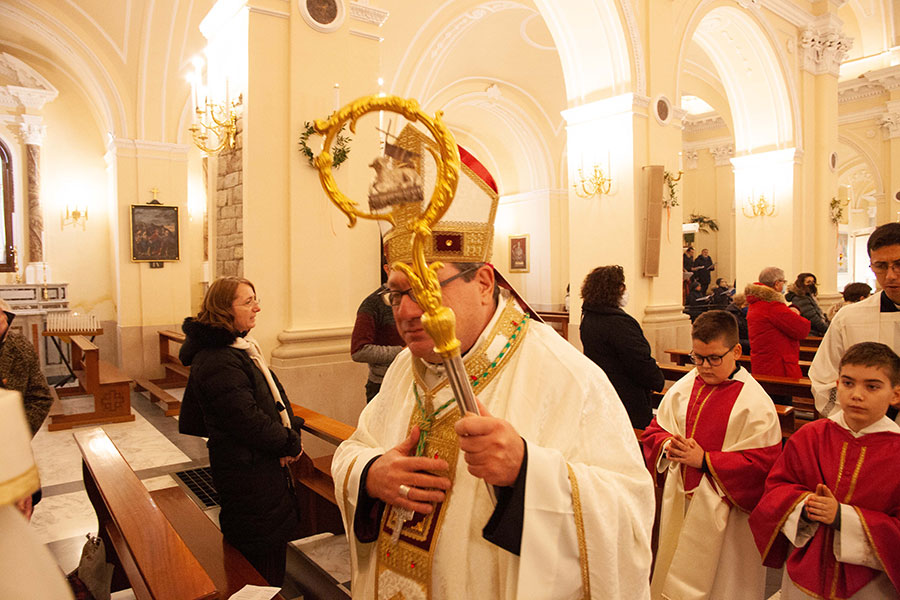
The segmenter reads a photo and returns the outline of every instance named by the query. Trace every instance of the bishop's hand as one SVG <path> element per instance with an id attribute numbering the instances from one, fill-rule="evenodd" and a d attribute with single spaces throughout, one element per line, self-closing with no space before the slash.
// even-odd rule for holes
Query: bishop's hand
<path id="1" fill-rule="evenodd" d="M 442 502 L 445 497 L 444 491 L 450 488 L 451 483 L 448 477 L 432 473 L 447 473 L 449 466 L 444 459 L 412 456 L 419 439 L 419 428 L 415 425 L 406 439 L 377 459 L 369 469 L 366 481 L 366 492 L 370 497 L 379 499 L 389 504 L 427 515 L 433 511 L 433 503 Z"/>
<path id="2" fill-rule="evenodd" d="M 482 403 L 478 401 L 480 415 L 468 413 L 456 423 L 455 428 L 459 438 L 459 446 L 468 465 L 468 471 L 474 476 L 482 479 L 489 484 L 496 486 L 510 486 L 514 484 L 519 473 L 524 456 L 525 444 L 523 440 L 510 423 L 502 419 L 493 417 Z"/>

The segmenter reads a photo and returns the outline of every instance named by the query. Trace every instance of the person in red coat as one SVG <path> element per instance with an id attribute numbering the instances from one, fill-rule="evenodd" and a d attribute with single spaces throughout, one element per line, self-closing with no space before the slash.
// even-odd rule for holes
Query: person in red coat
<path id="1" fill-rule="evenodd" d="M 800 379 L 802 375 L 799 365 L 799 341 L 808 336 L 810 329 L 810 322 L 801 316 L 797 309 L 788 306 L 783 295 L 783 291 L 786 281 L 783 271 L 776 267 L 767 267 L 760 273 L 759 282 L 747 285 L 745 291 L 749 307 L 747 315 L 748 331 L 752 349 L 751 360 L 751 371 L 754 376 L 761 375 L 781 376 Z"/>

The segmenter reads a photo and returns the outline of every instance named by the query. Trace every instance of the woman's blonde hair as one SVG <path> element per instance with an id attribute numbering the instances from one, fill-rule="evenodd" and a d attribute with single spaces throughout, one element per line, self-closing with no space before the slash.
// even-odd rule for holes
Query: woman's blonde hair
<path id="1" fill-rule="evenodd" d="M 237 288 L 242 284 L 246 284 L 251 287 L 255 295 L 255 286 L 248 279 L 232 276 L 218 278 L 211 284 L 202 301 L 200 310 L 197 317 L 197 321 L 206 324 L 224 328 L 232 332 L 237 332 L 234 326 L 234 316 L 232 310 Z"/>

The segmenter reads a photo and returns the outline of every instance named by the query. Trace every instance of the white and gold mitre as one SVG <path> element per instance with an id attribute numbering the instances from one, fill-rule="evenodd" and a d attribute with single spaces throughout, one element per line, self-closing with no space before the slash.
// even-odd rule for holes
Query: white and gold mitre
<path id="1" fill-rule="evenodd" d="M 458 147 L 462 164 L 461 175 L 453 201 L 446 213 L 432 228 L 432 241 L 425 249 L 425 262 L 490 262 L 493 240 L 493 226 L 498 203 L 497 186 L 487 169 L 464 148 Z M 416 175 L 397 176 L 395 188 L 374 193 L 370 188 L 370 207 L 375 210 L 390 210 L 395 225 L 384 234 L 384 250 L 388 265 L 400 261 L 408 264 L 413 262 L 412 242 L 413 238 L 412 223 L 421 213 L 425 190 L 434 189 L 437 170 L 433 152 L 438 153 L 438 146 L 432 139 L 412 125 L 407 125 L 392 144 L 388 145 L 387 155 L 399 165 L 396 170 L 413 169 Z"/>

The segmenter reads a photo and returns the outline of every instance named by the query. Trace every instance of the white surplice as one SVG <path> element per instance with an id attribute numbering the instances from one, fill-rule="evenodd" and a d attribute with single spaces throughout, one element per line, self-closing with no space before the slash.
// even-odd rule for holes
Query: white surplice
<path id="1" fill-rule="evenodd" d="M 840 360 L 846 350 L 852 345 L 862 342 L 880 342 L 886 344 L 896 352 L 900 352 L 900 312 L 880 312 L 883 290 L 859 302 L 846 305 L 836 314 L 815 354 L 809 372 L 815 399 L 816 410 L 823 416 L 828 416 L 833 412 L 840 409 L 835 397 Z"/>
<path id="2" fill-rule="evenodd" d="M 494 510 L 483 481 L 469 474 L 461 454 L 456 464 L 455 479 L 433 556 L 431 590 L 433 600 L 475 598 L 538 600 L 584 598 L 583 581 L 588 580 L 592 598 L 649 598 L 650 541 L 654 510 L 653 483 L 641 460 L 639 447 L 626 413 L 607 377 L 597 366 L 546 325 L 530 321 L 525 337 L 492 382 L 475 392 L 493 416 L 508 420 L 527 443 L 528 460 L 521 551 L 518 557 L 483 539 L 482 530 Z M 379 395 L 362 411 L 356 433 L 337 449 L 332 465 L 336 494 L 350 542 L 353 574 L 352 587 L 354 599 L 374 599 L 378 542 L 361 544 L 352 532 L 362 470 L 370 460 L 392 448 L 407 436 L 414 400 L 413 358 L 408 349 L 400 353 L 386 373 Z M 508 340 L 502 335 L 487 339 L 505 304 L 503 300 L 474 348 L 487 348 L 488 357 L 499 355 Z M 400 590 L 410 600 L 419 593 L 396 582 L 390 586 L 381 581 L 378 588 L 386 598 Z M 575 512 L 583 517 L 584 571 L 579 554 L 579 528 Z M 576 478 L 581 511 L 575 510 L 569 468 Z M 435 395 L 435 407 L 453 397 L 448 385 Z M 429 368 L 433 379 L 437 370 Z"/>
<path id="3" fill-rule="evenodd" d="M 765 584 L 765 571 L 755 546 L 748 522 L 749 514 L 738 507 L 726 504 L 726 490 L 712 484 L 710 475 L 704 476 L 690 498 L 686 497 L 681 466 L 668 460 L 661 452 L 657 464 L 659 473 L 668 470 L 662 499 L 660 537 L 653 577 L 653 597 L 677 600 L 763 600 Z M 768 447 L 781 443 L 781 430 L 772 399 L 742 366 L 732 378 L 744 383 L 733 405 L 722 445 L 722 452 L 733 452 Z M 659 407 L 656 422 L 670 433 L 691 437 L 685 427 L 688 407 L 697 374 L 696 368 L 674 384 L 667 392 Z"/>

